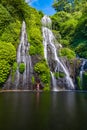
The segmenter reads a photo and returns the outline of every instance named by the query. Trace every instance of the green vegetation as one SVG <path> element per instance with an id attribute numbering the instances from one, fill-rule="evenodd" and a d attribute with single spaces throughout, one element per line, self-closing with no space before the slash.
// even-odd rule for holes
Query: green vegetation
<path id="1" fill-rule="evenodd" d="M 56 11 L 60 11 L 65 10 L 63 11 L 71 12 L 73 8 L 72 9 L 72 4 L 74 0 L 55 0 L 53 6 L 54 7 Z"/>
<path id="2" fill-rule="evenodd" d="M 48 90 L 50 86 L 50 72 L 49 74 L 50 71 L 46 63 L 47 62 L 38 62 L 34 67 L 35 72 L 37 72 L 42 82 L 44 83 L 45 87 L 48 87 L 46 89 Z"/>
<path id="3" fill-rule="evenodd" d="M 55 72 L 54 75 L 57 80 L 59 77 L 59 72 Z"/>
<path id="4" fill-rule="evenodd" d="M 37 51 L 35 47 L 36 46 L 31 45 L 29 49 L 29 53 L 31 56 L 36 54 L 36 50 Z"/>
<path id="5" fill-rule="evenodd" d="M 83 77 L 82 88 L 83 90 L 87 90 L 87 72 L 85 72 L 83 73 Z"/>
<path id="6" fill-rule="evenodd" d="M 5 28 L 4 29 L 4 30 L 1 36 L 0 37 L 1 41 L 11 42 L 15 47 L 16 49 L 17 47 L 19 42 L 20 30 L 20 25 L 21 27 L 20 21 L 16 20 L 15 22 L 11 23 Z"/>
<path id="7" fill-rule="evenodd" d="M 64 46 L 62 47 L 66 47 L 76 52 L 77 55 L 81 57 L 87 58 L 87 14 L 86 16 L 87 8 L 87 1 L 85 0 L 71 0 L 73 1 L 69 0 L 56 0 L 53 5 L 53 6 L 57 12 L 56 14 L 51 17 L 52 19 L 53 24 L 52 26 L 53 30 L 56 30 L 56 35 L 59 36 L 58 41 Z M 73 58 L 72 56 L 71 58 Z"/>
<path id="8" fill-rule="evenodd" d="M 76 55 L 83 58 L 87 58 L 87 0 L 55 0 L 53 4 L 54 9 L 58 12 L 52 16 L 51 15 L 52 23 L 53 23 L 52 26 L 53 32 L 56 37 L 57 40 L 62 44 L 63 48 L 60 49 L 58 53 L 60 57 L 66 57 L 71 60 L 75 58 L 76 56 Z M 77 80 L 78 88 L 82 90 L 83 89 L 87 89 L 87 81 L 86 83 L 87 77 L 87 72 L 84 72 L 83 77 L 83 82 L 81 86 L 81 80 L 79 76 L 77 76 Z M 55 74 L 55 77 L 58 78 L 59 76 L 59 74 Z M 77 72 L 78 74 L 76 75 L 79 75 L 79 71 Z M 77 70 L 79 69 L 78 67 Z"/>
<path id="9" fill-rule="evenodd" d="M 31 81 L 32 79 L 32 83 L 34 86 L 35 82 L 35 79 L 33 75 L 32 77 Z"/>
<path id="10" fill-rule="evenodd" d="M 21 9 L 21 4 L 22 0 L 17 1 L 13 0 L 9 1 L 10 0 L 0 0 L 0 84 L 2 85 L 6 80 L 7 79 L 11 69 L 11 67 L 14 68 L 14 63 L 16 60 L 16 50 L 18 46 L 19 42 L 20 33 L 20 29 L 22 20 L 20 19 L 22 19 L 19 13 L 18 12 L 19 8 L 17 8 L 19 4 Z M 13 76 L 14 70 L 12 70 L 12 78 Z"/>
<path id="11" fill-rule="evenodd" d="M 26 22 L 28 38 L 28 42 L 30 43 L 29 52 L 30 56 L 31 54 L 34 70 L 34 77 L 32 77 L 32 83 L 34 84 L 35 80 L 35 76 L 38 76 L 45 87 L 44 90 L 49 90 L 50 84 L 50 72 L 49 68 L 44 59 L 44 50 L 42 42 L 43 42 L 41 27 L 41 18 L 43 17 L 43 13 L 32 8 L 24 1 L 26 0 L 0 0 L 0 85 L 1 85 L 6 81 L 11 71 L 12 73 L 12 80 L 14 80 L 15 73 L 18 66 L 16 62 L 16 51 L 19 43 L 21 31 L 21 28 L 23 20 Z M 60 49 L 58 53 L 60 57 L 65 57 L 65 56 L 69 59 L 74 59 L 76 56 L 76 54 L 81 57 L 87 58 L 87 7 L 87 1 L 85 0 L 56 0 L 53 5 L 53 6 L 57 12 L 55 15 L 51 16 L 52 22 L 52 26 L 53 32 L 57 40 L 62 44 L 63 48 Z M 83 75 L 83 78 L 84 82 L 81 88 L 80 83 L 80 79 L 78 76 L 77 78 L 80 90 L 81 89 L 85 89 L 86 89 L 87 85 L 86 80 L 87 76 L 86 71 Z M 24 73 L 25 67 L 24 63 L 19 64 L 19 70 L 22 75 Z M 57 79 L 60 77 L 61 78 L 65 77 L 64 73 L 59 72 L 54 74 Z"/>
<path id="12" fill-rule="evenodd" d="M 0 60 L 4 60 L 3 59 L 6 61 L 11 65 L 16 59 L 16 51 L 14 46 L 10 43 L 8 43 L 0 41 Z"/>
<path id="13" fill-rule="evenodd" d="M 65 76 L 66 75 L 62 72 L 55 72 L 54 75 L 56 79 L 60 78 L 64 78 Z"/>
<path id="14" fill-rule="evenodd" d="M 20 29 L 21 25 L 21 21 L 18 21 L 20 20 L 16 18 L 14 14 L 15 14 L 15 12 L 12 16 L 12 12 L 13 13 L 11 9 L 13 8 L 13 5 L 10 5 L 10 1 L 9 3 L 8 0 L 7 1 L 5 0 L 3 1 L 5 2 L 1 1 L 2 4 L 0 4 L 0 40 L 2 41 L 11 42 L 16 48 L 18 43 L 19 43 Z"/>
<path id="15" fill-rule="evenodd" d="M 0 60 L 0 87 L 6 80 L 10 70 L 10 66 L 8 62 L 3 59 L 4 60 Z"/>
<path id="16" fill-rule="evenodd" d="M 50 71 L 47 64 L 46 65 L 46 61 L 44 59 L 44 52 L 43 43 L 42 45 L 43 41 L 41 27 L 42 27 L 41 23 L 41 19 L 43 16 L 42 12 L 39 12 L 34 9 L 30 8 L 30 12 L 29 10 L 28 15 L 29 18 L 25 18 L 25 19 L 27 26 L 28 40 L 30 44 L 29 53 L 32 57 L 35 57 L 33 65 L 34 65 L 34 70 L 35 72 L 39 77 L 41 81 L 44 85 L 46 88 L 44 89 L 48 90 L 50 86 Z"/>
<path id="17" fill-rule="evenodd" d="M 11 70 L 12 74 L 12 82 L 14 79 L 15 74 L 17 67 L 17 63 L 15 63 L 16 59 L 16 51 L 19 43 L 20 37 L 20 33 L 23 20 L 25 21 L 27 26 L 28 42 L 30 43 L 29 54 L 32 56 L 36 57 L 36 61 L 32 64 L 35 64 L 32 66 L 35 66 L 44 59 L 43 46 L 42 41 L 43 43 L 41 28 L 41 18 L 43 17 L 43 13 L 41 11 L 37 11 L 33 8 L 32 8 L 23 0 L 10 0 L 12 1 L 6 0 L 0 0 L 0 62 L 0 66 L 4 65 L 4 70 L 0 70 L 0 77 L 3 77 L 1 78 L 0 79 L 0 84 L 3 84 L 7 78 L 10 71 Z M 45 67 L 45 72 L 47 69 L 47 72 L 43 74 L 42 72 L 40 75 L 41 81 L 44 82 L 45 85 L 47 85 L 49 81 L 49 77 L 47 76 L 48 72 L 48 66 L 46 65 L 46 61 L 44 61 L 43 64 Z M 19 65 L 19 70 L 21 74 L 23 73 L 25 69 L 25 65 L 23 63 Z M 39 69 L 42 70 L 41 66 Z M 35 73 L 36 73 L 38 74 L 39 73 L 35 71 Z M 5 70 L 6 68 L 6 71 L 3 71 Z M 50 71 L 49 74 L 50 76 Z M 12 71 L 11 69 L 12 68 Z"/>
<path id="18" fill-rule="evenodd" d="M 11 15 L 10 14 L 4 6 L 0 4 L 0 35 L 4 29 L 12 20 Z"/>
<path id="19" fill-rule="evenodd" d="M 75 52 L 71 50 L 68 48 L 63 48 L 59 50 L 59 56 L 64 56 L 62 57 L 66 56 L 68 59 L 72 59 L 76 57 L 76 56 Z"/>
<path id="20" fill-rule="evenodd" d="M 77 76 L 77 84 L 79 89 L 82 90 L 82 85 L 80 76 Z"/>
<path id="21" fill-rule="evenodd" d="M 25 64 L 24 63 L 20 63 L 19 67 L 19 71 L 22 75 L 24 73 L 25 69 Z"/>
<path id="22" fill-rule="evenodd" d="M 41 25 L 41 15 L 38 13 L 40 12 L 38 12 L 34 9 L 30 9 L 30 12 L 32 12 L 27 15 L 29 15 L 29 19 L 26 18 L 25 21 L 26 19 L 27 27 L 28 39 L 30 43 L 31 47 L 30 45 L 29 54 L 32 55 L 41 55 L 43 58 L 44 53 L 43 55 L 43 47 L 42 40 Z"/>
<path id="23" fill-rule="evenodd" d="M 0 41 L 0 85 L 4 83 L 6 80 L 10 71 L 10 68 L 13 63 L 16 59 L 16 51 L 14 46 L 10 43 L 8 43 Z"/>
<path id="24" fill-rule="evenodd" d="M 79 89 L 82 90 L 87 90 L 87 74 L 86 70 L 83 74 L 82 79 L 82 81 L 79 75 L 77 78 L 77 81 Z"/>

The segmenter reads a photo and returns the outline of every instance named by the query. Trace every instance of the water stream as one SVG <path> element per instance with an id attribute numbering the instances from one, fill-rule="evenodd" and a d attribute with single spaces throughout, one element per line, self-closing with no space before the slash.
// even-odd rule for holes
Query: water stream
<path id="1" fill-rule="evenodd" d="M 25 70 L 23 74 L 21 75 L 19 71 L 19 68 L 17 69 L 16 76 L 17 77 L 15 83 L 16 81 L 16 85 L 17 89 L 20 84 L 20 80 L 22 80 L 21 86 L 23 87 L 21 88 L 27 89 L 29 86 L 29 81 L 31 80 L 31 76 L 30 71 L 32 72 L 33 70 L 32 65 L 31 58 L 29 54 L 29 44 L 27 40 L 26 25 L 24 21 L 23 20 L 21 35 L 20 43 L 17 51 L 17 62 L 19 67 L 20 63 L 24 63 L 25 67 Z"/>
<path id="2" fill-rule="evenodd" d="M 48 46 L 50 46 L 52 54 L 56 63 L 55 70 L 56 73 L 56 69 L 60 66 L 61 66 L 62 70 L 65 74 L 66 76 L 66 80 L 68 87 L 68 89 L 74 89 L 74 85 L 69 73 L 68 69 L 65 65 L 65 64 L 62 63 L 59 58 L 57 54 L 57 50 L 55 44 L 56 39 L 55 38 L 51 30 L 48 28 L 51 23 L 51 19 L 49 17 L 45 16 L 42 18 L 42 22 L 43 28 L 42 26 L 43 38 L 44 52 L 45 59 L 47 60 L 47 64 L 48 62 L 48 48 L 47 50 Z M 56 80 L 52 71 L 51 72 L 52 79 L 53 89 L 57 88 L 58 91 L 58 89 L 56 85 Z M 60 43 L 59 46 L 61 46 Z"/>
<path id="3" fill-rule="evenodd" d="M 81 85 L 82 87 L 83 79 L 83 74 L 85 71 L 86 68 L 87 70 L 87 66 L 85 69 L 85 67 L 87 63 L 87 59 L 84 59 L 81 66 L 80 73 Z"/>
<path id="4" fill-rule="evenodd" d="M 5 89 L 7 87 L 8 89 L 12 88 L 13 89 L 20 89 L 18 88 L 23 89 L 31 89 L 31 81 L 33 70 L 31 58 L 29 54 L 29 47 L 30 45 L 27 40 L 26 25 L 24 21 L 23 20 L 21 32 L 20 43 L 18 47 L 17 54 L 17 61 L 18 67 L 14 77 L 14 83 L 12 80 L 11 74 L 9 77 L 5 85 Z M 25 67 L 24 73 L 22 75 L 19 71 L 19 67 L 21 63 L 23 63 Z"/>

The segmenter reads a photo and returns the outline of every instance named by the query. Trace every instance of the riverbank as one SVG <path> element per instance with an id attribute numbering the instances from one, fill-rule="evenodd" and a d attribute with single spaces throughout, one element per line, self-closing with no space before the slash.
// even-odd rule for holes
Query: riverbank
<path id="1" fill-rule="evenodd" d="M 0 93 L 9 92 L 43 92 L 43 90 L 38 90 L 40 91 L 34 90 L 0 90 Z"/>

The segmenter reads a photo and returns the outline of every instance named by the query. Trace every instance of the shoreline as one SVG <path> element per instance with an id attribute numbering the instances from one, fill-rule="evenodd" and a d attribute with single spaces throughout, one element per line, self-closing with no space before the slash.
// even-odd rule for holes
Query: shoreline
<path id="1" fill-rule="evenodd" d="M 43 92 L 43 90 L 38 90 L 40 91 L 34 90 L 0 90 L 0 93 L 11 92 Z"/>
<path id="2" fill-rule="evenodd" d="M 33 90 L 0 90 L 0 93 L 5 92 L 23 92 L 21 91 L 29 92 Z"/>
<path id="3" fill-rule="evenodd" d="M 15 92 L 47 92 L 43 90 L 36 91 L 38 90 L 23 90 L 19 89 L 15 90 L 17 89 L 13 90 L 9 89 L 10 90 L 0 90 L 0 93 Z M 53 91 L 52 90 L 48 92 L 72 92 L 83 93 L 87 93 L 87 90 L 83 91 L 85 90 L 65 90 Z"/>

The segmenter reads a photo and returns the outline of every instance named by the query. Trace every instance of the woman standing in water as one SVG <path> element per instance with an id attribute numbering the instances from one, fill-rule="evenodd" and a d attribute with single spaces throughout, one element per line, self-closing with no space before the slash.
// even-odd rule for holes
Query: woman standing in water
<path id="1" fill-rule="evenodd" d="M 44 88 L 41 83 L 39 79 L 37 79 L 35 84 L 34 89 L 38 91 L 43 89 Z"/>

